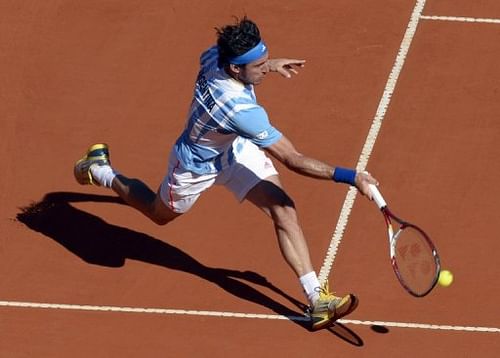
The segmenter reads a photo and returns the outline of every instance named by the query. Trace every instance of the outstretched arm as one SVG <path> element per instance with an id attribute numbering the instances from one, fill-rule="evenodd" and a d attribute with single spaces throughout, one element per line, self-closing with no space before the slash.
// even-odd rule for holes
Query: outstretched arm
<path id="1" fill-rule="evenodd" d="M 269 70 L 272 72 L 276 72 L 280 73 L 284 77 L 289 78 L 294 74 L 298 74 L 297 67 L 303 67 L 306 61 L 304 60 L 294 59 L 282 58 L 280 59 L 270 59 L 266 62 L 268 62 Z"/>
<path id="2" fill-rule="evenodd" d="M 266 151 L 282 163 L 289 169 L 299 174 L 319 179 L 332 180 L 335 173 L 336 168 L 328 164 L 313 158 L 308 157 L 298 152 L 290 141 L 284 135 L 278 142 L 266 148 Z M 378 184 L 377 180 L 368 173 L 364 172 L 357 172 L 355 175 L 354 184 L 361 193 L 371 199 L 371 192 L 369 188 L 369 184 Z"/>

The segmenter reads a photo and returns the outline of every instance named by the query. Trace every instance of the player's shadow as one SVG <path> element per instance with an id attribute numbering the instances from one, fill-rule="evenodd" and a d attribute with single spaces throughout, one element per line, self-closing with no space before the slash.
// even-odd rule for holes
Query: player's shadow
<path id="1" fill-rule="evenodd" d="M 124 204 L 119 197 L 67 192 L 54 192 L 48 194 L 40 201 L 23 208 L 17 215 L 17 220 L 23 223 L 31 229 L 41 233 L 57 242 L 86 262 L 93 264 L 110 267 L 120 267 L 124 265 L 126 259 L 136 260 L 192 274 L 211 282 L 237 297 L 265 306 L 277 314 L 289 317 L 295 323 L 309 330 L 311 324 L 302 317 L 305 305 L 276 287 L 260 274 L 250 271 L 241 271 L 222 268 L 215 268 L 204 265 L 180 249 L 170 244 L 143 233 L 108 223 L 96 216 L 76 208 L 70 203 L 81 202 L 100 202 Z M 302 312 L 299 313 L 274 300 L 243 281 L 259 285 L 271 290 L 285 298 Z M 353 340 L 342 338 L 348 341 Z"/>
<path id="2" fill-rule="evenodd" d="M 264 277 L 257 273 L 250 271 L 242 271 L 220 268 L 215 268 L 204 265 L 177 247 L 141 232 L 110 224 L 98 217 L 74 207 L 69 203 L 92 201 L 124 204 L 118 197 L 65 192 L 54 192 L 46 195 L 43 200 L 21 209 L 17 216 L 17 220 L 23 223 L 31 229 L 41 233 L 57 242 L 86 262 L 93 264 L 110 267 L 120 267 L 124 265 L 126 259 L 136 260 L 160 266 L 193 274 L 214 283 L 228 292 L 236 296 L 269 308 L 278 314 L 293 317 L 302 315 L 275 301 L 242 281 L 258 284 L 271 290 L 284 297 L 299 309 L 304 311 L 305 307 L 301 302 L 290 296 L 272 284 Z M 303 327 L 307 324 L 299 322 Z"/>

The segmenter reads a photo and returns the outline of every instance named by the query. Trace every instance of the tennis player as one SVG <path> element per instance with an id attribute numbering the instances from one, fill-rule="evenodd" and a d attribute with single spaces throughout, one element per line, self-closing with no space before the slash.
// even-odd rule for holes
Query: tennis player
<path id="1" fill-rule="evenodd" d="M 174 145 L 169 158 L 168 171 L 156 194 L 142 181 L 128 178 L 111 167 L 108 145 L 104 144 L 91 145 L 84 157 L 75 164 L 74 173 L 79 184 L 92 184 L 111 188 L 127 203 L 140 211 L 156 223 L 162 226 L 189 211 L 201 194 L 213 185 L 223 185 L 233 193 L 239 201 L 247 200 L 259 208 L 273 220 L 281 252 L 285 260 L 299 279 L 309 303 L 312 330 L 323 328 L 354 310 L 359 302 L 354 294 L 337 297 L 329 292 L 328 284 L 320 285 L 311 261 L 307 243 L 298 220 L 294 202 L 285 191 L 269 155 L 275 158 L 296 173 L 318 179 L 332 180 L 355 186 L 363 194 L 371 198 L 368 184 L 376 184 L 376 180 L 369 174 L 345 168 L 335 167 L 300 153 L 285 135 L 272 125 L 264 108 L 257 103 L 254 86 L 260 84 L 268 72 L 277 72 L 288 78 L 297 73 L 297 69 L 305 64 L 305 60 L 269 58 L 269 51 L 255 23 L 245 17 L 235 23 L 217 29 L 217 44 L 201 54 L 200 69 L 195 85 L 193 98 L 185 127 Z"/>

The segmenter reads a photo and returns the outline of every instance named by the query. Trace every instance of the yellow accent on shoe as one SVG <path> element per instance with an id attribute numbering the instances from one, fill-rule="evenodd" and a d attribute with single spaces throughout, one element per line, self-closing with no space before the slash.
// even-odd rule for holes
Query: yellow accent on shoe
<path id="1" fill-rule="evenodd" d="M 312 324 L 312 330 L 315 331 L 329 326 L 337 320 L 354 311 L 358 304 L 358 300 L 356 296 L 352 294 L 349 294 L 343 297 L 336 296 L 329 291 L 328 282 L 325 282 L 321 288 L 320 286 L 319 296 L 320 296 L 310 311 L 310 315 Z"/>
<path id="2" fill-rule="evenodd" d="M 109 149 L 108 145 L 103 143 L 98 143 L 100 144 L 95 144 L 89 147 L 87 151 L 85 156 L 76 162 L 74 166 L 74 174 L 75 178 L 79 184 L 84 185 L 94 185 L 99 186 L 99 183 L 93 180 L 93 178 L 90 169 L 92 165 L 110 165 L 109 153 Z"/>

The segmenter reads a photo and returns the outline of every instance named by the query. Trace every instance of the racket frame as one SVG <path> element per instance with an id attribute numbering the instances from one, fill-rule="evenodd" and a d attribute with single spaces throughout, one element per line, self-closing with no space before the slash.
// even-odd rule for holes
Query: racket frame
<path id="1" fill-rule="evenodd" d="M 416 297 L 423 297 L 430 293 L 431 291 L 437 284 L 441 267 L 440 260 L 436 247 L 425 231 L 415 225 L 401 219 L 391 212 L 388 207 L 386 202 L 378 189 L 374 184 L 369 184 L 373 199 L 381 211 L 384 217 L 387 226 L 391 264 L 399 282 L 407 292 Z M 397 240 L 400 232 L 404 229 L 409 227 L 419 232 L 425 240 L 431 250 L 436 266 L 436 271 L 434 274 L 434 278 L 429 288 L 423 292 L 415 292 L 406 284 L 401 275 L 397 264 L 395 255 L 396 255 L 395 249 Z M 395 234 L 393 228 L 391 219 L 397 222 L 401 226 Z"/>

